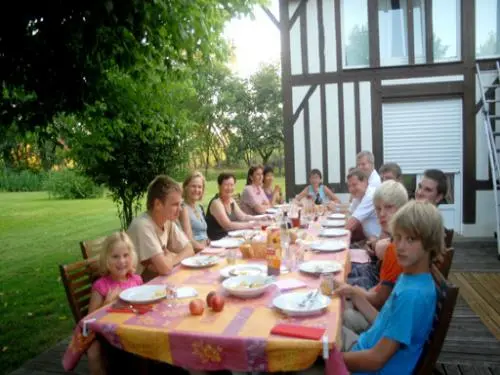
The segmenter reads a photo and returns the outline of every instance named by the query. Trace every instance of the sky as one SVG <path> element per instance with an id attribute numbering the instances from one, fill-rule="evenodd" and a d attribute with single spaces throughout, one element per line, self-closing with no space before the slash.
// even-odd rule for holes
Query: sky
<path id="1" fill-rule="evenodd" d="M 235 49 L 235 59 L 234 63 L 231 67 L 234 73 L 244 78 L 249 76 L 253 73 L 258 70 L 259 64 L 265 62 L 280 62 L 280 37 L 279 30 L 260 7 L 256 7 L 254 11 L 255 20 L 248 18 L 234 19 L 226 26 L 225 32 L 225 36 L 234 43 Z M 272 0 L 269 8 L 279 21 L 278 6 L 278 0 Z"/>

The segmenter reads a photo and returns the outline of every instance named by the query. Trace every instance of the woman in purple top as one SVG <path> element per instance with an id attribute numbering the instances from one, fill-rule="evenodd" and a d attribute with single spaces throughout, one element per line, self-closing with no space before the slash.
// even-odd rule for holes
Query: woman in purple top
<path id="1" fill-rule="evenodd" d="M 262 165 L 255 165 L 248 170 L 247 183 L 242 193 L 240 204 L 242 210 L 249 215 L 255 215 L 264 214 L 271 206 L 270 202 L 263 188 L 263 173 L 264 169 Z"/>

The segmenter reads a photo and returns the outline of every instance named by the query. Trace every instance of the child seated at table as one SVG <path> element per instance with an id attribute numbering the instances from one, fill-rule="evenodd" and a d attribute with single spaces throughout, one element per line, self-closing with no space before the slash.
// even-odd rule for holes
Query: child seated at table
<path id="1" fill-rule="evenodd" d="M 372 323 L 370 328 L 359 336 L 343 326 L 343 358 L 348 370 L 355 374 L 394 374 L 403 375 L 412 373 L 418 361 L 431 330 L 437 302 L 437 294 L 430 268 L 432 261 L 444 252 L 444 235 L 442 218 L 438 210 L 431 203 L 411 201 L 401 208 L 391 219 L 391 230 L 397 251 L 397 259 L 403 269 L 387 301 L 379 312 L 370 303 L 363 294 L 354 293 L 352 300 L 355 307 Z"/>
<path id="2" fill-rule="evenodd" d="M 305 198 L 313 199 L 312 200 L 316 205 L 320 205 L 326 203 L 330 201 L 338 203 L 341 203 L 340 199 L 336 196 L 332 190 L 322 183 L 322 174 L 320 170 L 316 169 L 312 169 L 309 175 L 309 179 L 310 185 L 305 187 L 303 191 L 298 194 L 296 198 L 299 202 L 300 201 Z"/>
<path id="3" fill-rule="evenodd" d="M 89 313 L 90 313 L 118 299 L 120 292 L 126 289 L 144 284 L 141 276 L 134 273 L 137 262 L 137 256 L 133 244 L 128 235 L 124 232 L 117 232 L 107 237 L 104 242 L 99 261 L 99 271 L 102 276 L 93 283 L 89 307 Z M 106 362 L 102 346 L 98 340 L 94 340 L 87 351 L 90 374 L 106 374 Z"/>

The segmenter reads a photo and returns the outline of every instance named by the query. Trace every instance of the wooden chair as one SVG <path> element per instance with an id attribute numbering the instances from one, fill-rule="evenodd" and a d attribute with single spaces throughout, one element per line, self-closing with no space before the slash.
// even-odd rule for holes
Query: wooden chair
<path id="1" fill-rule="evenodd" d="M 436 261 L 436 266 L 442 275 L 447 279 L 451 268 L 452 262 L 454 255 L 454 249 L 452 248 L 447 248 L 441 260 L 437 262 Z"/>
<path id="2" fill-rule="evenodd" d="M 61 278 L 63 283 L 68 301 L 75 321 L 78 322 L 88 314 L 88 307 L 90 300 L 92 282 L 98 277 L 98 257 L 94 257 L 89 259 L 65 265 L 61 265 L 59 266 Z"/>
<path id="3" fill-rule="evenodd" d="M 106 238 L 106 236 L 104 236 L 93 240 L 81 241 L 80 244 L 82 255 L 84 259 L 88 259 L 99 254 L 102 249 L 102 247 L 103 243 Z"/>
<path id="4" fill-rule="evenodd" d="M 437 373 L 434 368 L 440 353 L 451 321 L 457 298 L 459 289 L 448 281 L 445 278 L 439 271 L 437 267 L 433 265 L 432 272 L 438 293 L 438 299 L 433 326 L 428 340 L 424 348 L 419 361 L 413 373 L 415 375 L 427 375 Z"/>
<path id="5" fill-rule="evenodd" d="M 447 249 L 452 247 L 453 238 L 454 234 L 454 230 L 452 229 L 446 229 L 445 227 L 445 246 Z"/>

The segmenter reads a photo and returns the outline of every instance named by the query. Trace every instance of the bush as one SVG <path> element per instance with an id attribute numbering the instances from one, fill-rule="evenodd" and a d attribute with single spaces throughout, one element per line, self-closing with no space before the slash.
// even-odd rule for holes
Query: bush
<path id="1" fill-rule="evenodd" d="M 65 169 L 65 170 L 50 172 L 45 184 L 45 188 L 48 192 L 50 197 L 53 197 L 61 199 L 82 199 L 102 197 L 104 191 L 103 187 L 96 185 L 90 178 L 75 170 Z"/>
<path id="2" fill-rule="evenodd" d="M 44 186 L 47 175 L 45 172 L 35 172 L 27 170 L 17 171 L 10 169 L 4 168 L 0 170 L 0 191 L 17 192 L 25 192 L 42 191 Z"/>

